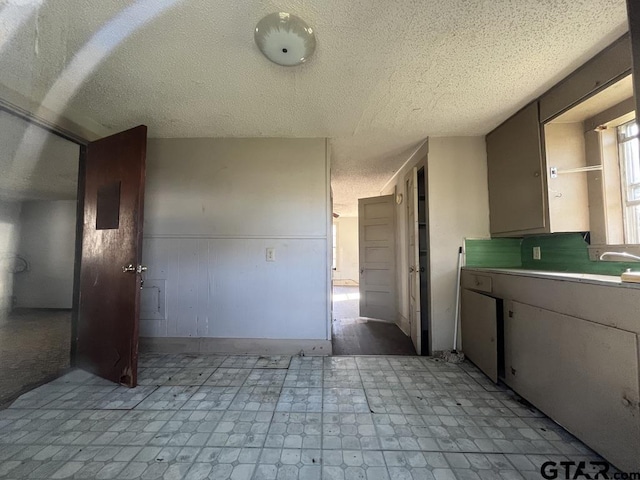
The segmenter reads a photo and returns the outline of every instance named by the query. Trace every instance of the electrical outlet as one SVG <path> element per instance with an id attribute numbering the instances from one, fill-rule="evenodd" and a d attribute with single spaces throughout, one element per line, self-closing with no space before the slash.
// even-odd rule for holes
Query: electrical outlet
<path id="1" fill-rule="evenodd" d="M 276 259 L 275 250 L 274 248 L 267 248 L 266 251 L 266 261 L 269 262 L 275 262 Z"/>
<path id="2" fill-rule="evenodd" d="M 533 246 L 533 259 L 536 260 L 541 260 L 541 250 L 539 246 L 535 246 L 534 248 Z"/>

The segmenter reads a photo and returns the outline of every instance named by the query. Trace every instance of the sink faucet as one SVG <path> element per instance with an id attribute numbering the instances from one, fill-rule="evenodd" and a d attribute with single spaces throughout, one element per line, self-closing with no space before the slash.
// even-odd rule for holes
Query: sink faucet
<path id="1" fill-rule="evenodd" d="M 599 259 L 602 260 L 607 257 L 612 257 L 610 256 L 618 257 L 622 257 L 634 260 L 640 262 L 640 256 L 638 256 L 625 252 L 605 252 L 600 255 Z"/>

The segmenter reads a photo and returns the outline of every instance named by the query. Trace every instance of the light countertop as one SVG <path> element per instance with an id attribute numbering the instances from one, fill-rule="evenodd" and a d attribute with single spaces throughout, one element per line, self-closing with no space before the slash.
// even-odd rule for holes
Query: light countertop
<path id="1" fill-rule="evenodd" d="M 583 273 L 557 272 L 552 271 L 509 268 L 462 267 L 464 270 L 478 272 L 504 274 L 540 278 L 544 278 L 556 280 L 595 284 L 610 286 L 619 286 L 619 287 L 640 289 L 640 283 L 622 282 L 620 276 L 607 275 Z"/>

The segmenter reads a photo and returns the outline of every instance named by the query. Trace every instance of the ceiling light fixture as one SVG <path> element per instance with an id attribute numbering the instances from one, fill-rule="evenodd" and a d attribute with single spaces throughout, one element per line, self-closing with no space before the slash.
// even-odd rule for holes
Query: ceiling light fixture
<path id="1" fill-rule="evenodd" d="M 316 46 L 315 32 L 300 17 L 284 12 L 276 12 L 268 15 L 259 21 L 255 29 L 255 41 L 261 51 L 270 61 L 283 66 L 296 66 L 306 61 L 314 53 Z"/>

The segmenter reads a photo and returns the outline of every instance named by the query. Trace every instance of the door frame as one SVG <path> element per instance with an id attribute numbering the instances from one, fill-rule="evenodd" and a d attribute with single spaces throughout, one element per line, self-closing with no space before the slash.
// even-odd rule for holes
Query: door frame
<path id="1" fill-rule="evenodd" d="M 76 214 L 76 230 L 73 287 L 71 330 L 70 367 L 77 367 L 77 343 L 79 314 L 80 292 L 81 264 L 84 227 L 84 212 L 85 180 L 87 144 L 80 146 L 77 193 Z"/>
<path id="2" fill-rule="evenodd" d="M 432 291 L 430 287 L 430 241 L 429 216 L 428 175 L 426 157 L 417 165 L 418 205 L 418 210 L 417 215 L 419 220 L 421 216 L 420 197 L 421 190 L 425 196 L 423 204 L 425 224 L 424 228 L 425 232 L 424 238 L 418 234 L 418 246 L 419 252 L 425 249 L 426 253 L 420 263 L 421 269 L 419 278 L 420 302 L 422 354 L 427 356 L 432 354 L 432 332 L 431 297 Z"/>
<path id="3" fill-rule="evenodd" d="M 0 98 L 0 110 L 17 117 L 48 132 L 64 139 L 79 146 L 78 171 L 76 208 L 76 219 L 73 274 L 73 281 L 70 352 L 69 351 L 70 364 L 72 368 L 76 366 L 77 334 L 79 316 L 80 284 L 80 274 L 84 217 L 84 206 L 85 180 L 84 176 L 86 165 L 86 151 L 89 140 L 66 128 L 62 125 L 64 119 L 60 122 L 52 122 L 28 110 L 19 107 Z"/>
<path id="4" fill-rule="evenodd" d="M 422 331 L 420 277 L 419 230 L 418 224 L 419 220 L 418 209 L 418 166 L 412 166 L 404 177 L 404 208 L 406 232 L 405 245 L 406 249 L 407 285 L 407 301 L 409 321 L 409 334 L 418 355 L 422 355 Z M 411 219 L 409 211 L 413 211 Z"/>
<path id="5" fill-rule="evenodd" d="M 402 192 L 406 202 L 411 197 L 407 191 L 407 180 L 416 173 L 414 180 L 419 195 L 421 189 L 418 182 L 422 170 L 424 178 L 422 184 L 425 195 L 424 207 L 425 225 L 426 234 L 424 240 L 427 253 L 426 258 L 420 261 L 420 273 L 417 287 L 420 293 L 419 303 L 420 317 L 420 341 L 421 351 L 420 355 L 427 356 L 432 353 L 432 328 L 430 275 L 429 222 L 428 179 L 427 157 L 428 153 L 425 153 L 410 169 L 403 179 Z M 408 270 L 410 255 L 409 235 L 411 231 L 418 239 L 419 243 L 417 247 L 419 253 L 422 239 L 415 229 L 420 217 L 420 202 L 418 198 L 418 208 L 414 213 L 416 220 L 412 230 L 408 224 L 407 206 L 402 205 L 401 212 L 405 225 L 405 233 L 406 237 L 403 243 L 402 273 L 405 274 L 406 295 L 401 299 L 409 314 L 410 304 L 410 287 L 411 283 Z M 426 281 L 426 293 L 422 287 Z"/>

